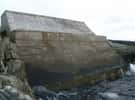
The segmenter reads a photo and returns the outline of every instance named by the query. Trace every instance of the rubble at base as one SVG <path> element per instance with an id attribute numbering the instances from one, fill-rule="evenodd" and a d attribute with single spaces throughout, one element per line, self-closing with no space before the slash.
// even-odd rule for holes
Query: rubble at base
<path id="1" fill-rule="evenodd" d="M 71 90 L 59 91 L 56 92 L 49 90 L 43 86 L 35 86 L 33 89 L 34 94 L 36 98 L 36 100 L 135 100 L 135 75 L 127 75 L 122 78 L 118 80 L 109 82 L 105 81 L 91 87 L 89 86 L 83 86 L 76 88 L 72 88 Z M 6 87 L 1 87 L 0 90 L 0 100 L 33 100 L 29 95 L 23 92 L 12 86 L 8 85 L 4 86 Z"/>
<path id="2" fill-rule="evenodd" d="M 11 86 L 6 86 L 2 89 L 0 89 L 0 100 L 33 100 L 30 96 L 26 94 Z"/>
<path id="3" fill-rule="evenodd" d="M 127 75 L 122 78 L 118 80 L 110 82 L 102 82 L 96 85 L 91 87 L 89 86 L 82 86 L 79 88 L 74 88 L 70 90 L 64 91 L 54 92 L 49 90 L 42 86 L 38 86 L 33 89 L 36 97 L 37 97 L 38 100 L 135 100 L 135 75 Z"/>
<path id="4" fill-rule="evenodd" d="M 28 85 L 27 81 L 23 81 L 19 79 L 15 76 L 6 74 L 1 74 L 0 77 L 0 100 L 34 100 L 30 92 L 31 92 Z"/>

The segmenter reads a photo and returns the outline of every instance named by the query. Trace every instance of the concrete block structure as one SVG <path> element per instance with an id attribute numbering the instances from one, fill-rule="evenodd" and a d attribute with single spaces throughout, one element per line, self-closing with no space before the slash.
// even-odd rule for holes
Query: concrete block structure
<path id="1" fill-rule="evenodd" d="M 1 32 L 2 30 L 1 37 L 9 37 L 11 42 L 14 42 L 16 45 L 16 51 L 22 61 L 24 61 L 29 82 L 32 85 L 45 85 L 51 89 L 59 89 L 68 88 L 81 85 L 81 84 L 94 83 L 98 80 L 101 80 L 105 78 L 112 77 L 111 75 L 115 76 L 120 75 L 119 69 L 123 69 L 127 67 L 123 60 L 110 46 L 106 38 L 106 37 L 97 35 L 88 28 L 84 22 L 76 21 L 65 19 L 58 18 L 39 15 L 10 11 L 5 11 L 1 18 Z"/>

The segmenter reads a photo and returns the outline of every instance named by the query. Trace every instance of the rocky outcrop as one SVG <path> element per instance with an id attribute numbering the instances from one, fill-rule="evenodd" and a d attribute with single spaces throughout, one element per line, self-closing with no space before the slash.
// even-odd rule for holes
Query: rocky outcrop
<path id="1" fill-rule="evenodd" d="M 1 36 L 0 47 L 0 99 L 5 100 L 34 100 L 34 95 L 33 97 L 32 91 L 27 81 L 26 73 L 25 69 L 24 64 L 19 58 L 16 52 L 16 44 L 7 37 L 5 33 L 4 36 L 2 32 Z"/>
<path id="2" fill-rule="evenodd" d="M 31 96 L 23 92 L 16 88 L 16 85 L 15 87 L 11 86 L 10 87 L 11 83 L 8 87 L 8 85 L 4 85 L 4 87 L 2 88 L 0 88 L 0 99 L 3 100 L 34 100 Z M 12 80 L 12 82 L 14 81 L 16 80 Z M 5 77 L 6 76 L 2 77 L 5 78 Z M 9 78 L 11 78 L 10 76 Z M 6 79 L 6 81 L 7 81 L 7 80 Z M 17 84 L 18 84 L 18 83 L 17 82 Z"/>

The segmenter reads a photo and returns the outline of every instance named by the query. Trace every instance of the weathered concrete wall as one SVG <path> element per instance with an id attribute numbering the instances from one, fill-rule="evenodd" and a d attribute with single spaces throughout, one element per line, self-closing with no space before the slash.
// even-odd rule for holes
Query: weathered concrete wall
<path id="1" fill-rule="evenodd" d="M 28 32 L 24 31 L 22 32 L 13 32 L 14 36 L 13 37 L 15 38 L 17 47 L 17 52 L 22 60 L 25 62 L 28 72 L 29 70 L 28 74 L 32 79 L 30 80 L 38 80 L 41 82 L 37 83 L 33 83 L 35 84 L 39 84 L 45 83 L 49 81 L 52 82 L 56 82 L 72 80 L 73 79 L 79 75 L 94 75 L 94 74 L 103 72 L 107 71 L 124 66 L 124 64 L 122 60 L 118 54 L 108 45 L 108 42 L 105 37 L 100 36 L 96 36 L 89 34 L 88 35 L 80 34 L 81 35 L 75 34 L 56 33 L 38 32 Z"/>
<path id="2" fill-rule="evenodd" d="M 31 32 L 15 32 L 16 43 L 18 47 L 17 50 L 18 54 L 23 58 L 24 56 L 24 59 L 26 62 L 30 60 L 30 61 L 34 62 L 34 60 L 35 60 L 37 64 L 37 61 L 44 63 L 42 66 L 48 64 L 54 65 L 61 64 L 65 65 L 68 64 L 72 66 L 72 65 L 75 66 L 74 65 L 78 66 L 76 70 L 76 67 L 69 67 L 66 68 L 58 65 L 54 71 L 56 72 L 58 71 L 62 72 L 58 69 L 64 69 L 61 71 L 65 72 L 69 72 L 78 70 L 78 67 L 83 68 L 84 66 L 85 65 L 92 66 L 94 67 L 100 65 L 100 62 L 102 62 L 102 66 L 110 65 L 114 64 L 119 64 L 119 61 L 120 59 L 116 53 L 109 46 L 105 37 L 96 36 L 88 35 L 76 35 L 72 34 L 56 33 L 51 33 Z M 46 67 L 48 69 L 50 68 L 53 73 L 53 68 L 49 67 L 51 66 Z M 96 64 L 95 62 L 96 60 Z"/>
<path id="3" fill-rule="evenodd" d="M 34 15 L 22 13 L 14 12 L 10 12 L 8 11 L 3 14 L 2 19 L 2 31 L 6 31 L 5 34 L 6 37 L 9 37 L 11 42 L 15 42 L 16 46 L 16 51 L 22 61 L 24 61 L 29 79 L 29 82 L 33 85 L 38 84 L 46 84 L 46 86 L 57 88 L 61 87 L 62 88 L 77 86 L 83 83 L 87 83 L 97 79 L 101 79 L 107 75 L 108 78 L 112 72 L 117 74 L 118 69 L 125 67 L 126 65 L 123 60 L 110 46 L 107 41 L 105 37 L 96 35 L 82 22 L 68 20 L 50 17 Z"/>

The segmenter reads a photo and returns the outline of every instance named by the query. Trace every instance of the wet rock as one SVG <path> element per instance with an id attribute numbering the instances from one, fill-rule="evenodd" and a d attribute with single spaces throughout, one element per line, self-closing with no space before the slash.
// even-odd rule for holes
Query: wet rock
<path id="1" fill-rule="evenodd" d="M 135 86 L 134 88 L 135 80 L 135 76 L 133 75 L 129 75 L 131 76 L 124 76 L 124 78 L 114 81 L 108 82 L 102 82 L 96 85 L 92 86 L 82 86 L 78 88 L 73 88 L 70 90 L 62 91 L 56 92 L 58 93 L 49 90 L 46 88 L 42 86 L 36 87 L 37 88 L 33 90 L 35 91 L 36 89 L 36 93 L 40 94 L 38 96 L 39 100 L 135 100 Z M 45 98 L 41 98 L 41 97 L 45 96 Z M 42 93 L 42 96 L 41 95 Z"/>
<path id="2" fill-rule="evenodd" d="M 5 86 L 4 88 L 0 89 L 0 100 L 33 100 L 30 96 L 18 90 L 18 89 L 11 86 Z"/>
<path id="3" fill-rule="evenodd" d="M 33 88 L 34 94 L 35 95 L 37 99 L 49 100 L 50 99 L 56 98 L 56 93 L 47 89 L 46 87 L 42 86 L 36 86 Z"/>
<path id="4" fill-rule="evenodd" d="M 115 93 L 111 93 L 110 91 L 110 93 L 108 92 L 104 93 L 99 93 L 99 95 L 102 99 L 109 100 L 119 100 L 120 99 L 119 95 Z"/>

